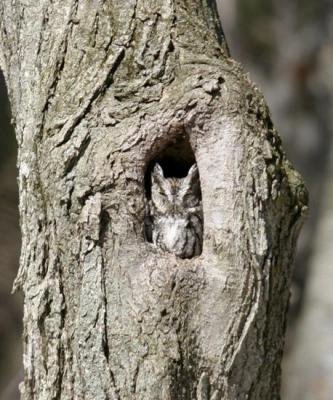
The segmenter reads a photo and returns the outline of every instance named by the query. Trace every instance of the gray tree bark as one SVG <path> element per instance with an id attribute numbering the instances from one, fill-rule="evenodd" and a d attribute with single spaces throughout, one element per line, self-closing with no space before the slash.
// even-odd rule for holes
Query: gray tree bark
<path id="1" fill-rule="evenodd" d="M 7 0 L 0 3 L 1 44 L 0 64 L 5 74 L 14 117 L 19 151 L 20 210 L 23 239 L 20 270 L 14 286 L 24 291 L 24 382 L 21 386 L 22 399 L 202 399 L 279 399 L 280 365 L 289 292 L 290 268 L 297 235 L 306 208 L 307 196 L 302 181 L 286 159 L 263 97 L 237 63 L 231 59 L 219 24 L 214 2 L 194 0 L 148 0 L 110 1 L 46 0 L 42 2 Z M 183 260 L 157 249 L 144 239 L 145 175 L 150 164 L 178 142 L 189 144 L 200 173 L 204 218 L 203 252 L 199 257 Z"/>

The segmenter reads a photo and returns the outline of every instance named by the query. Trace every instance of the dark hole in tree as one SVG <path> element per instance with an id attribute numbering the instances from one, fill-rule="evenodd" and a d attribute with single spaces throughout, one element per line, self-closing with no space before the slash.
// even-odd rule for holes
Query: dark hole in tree
<path id="1" fill-rule="evenodd" d="M 157 163 L 162 167 L 164 178 L 185 178 L 189 173 L 190 169 L 196 162 L 194 153 L 186 135 L 184 134 L 169 142 L 165 147 L 158 150 L 147 165 L 145 176 L 145 189 L 147 204 L 150 202 L 152 185 L 151 177 L 154 168 Z M 202 244 L 202 230 L 200 235 L 194 227 L 191 221 L 188 228 L 177 228 L 177 220 L 180 216 L 189 218 L 191 206 L 185 203 L 174 203 L 177 204 L 183 204 L 179 210 L 179 205 L 177 211 L 173 211 L 177 214 L 170 213 L 171 219 L 175 217 L 175 228 L 174 232 L 184 232 L 185 229 L 189 235 L 191 228 L 196 241 L 200 241 L 200 251 L 195 250 L 195 253 L 191 256 L 185 255 L 180 258 L 189 258 L 201 254 Z M 156 216 L 151 215 L 149 206 L 147 208 L 145 218 L 145 237 L 148 242 L 153 242 L 153 233 L 156 228 Z M 200 182 L 194 180 L 193 193 L 196 193 L 195 197 L 199 199 L 198 207 L 201 208 L 201 195 Z M 202 212 L 200 212 L 200 222 L 202 227 L 203 221 Z M 167 251 L 177 253 L 169 248 Z M 190 220 L 195 220 L 195 217 Z"/>
<path id="2" fill-rule="evenodd" d="M 174 177 L 177 178 L 183 178 L 187 175 L 190 168 L 196 161 L 192 148 L 186 136 L 185 135 L 176 139 L 158 152 L 155 157 L 152 158 L 147 167 L 145 175 L 145 190 L 147 199 L 151 199 L 151 173 L 156 163 L 160 164 L 166 178 Z"/>

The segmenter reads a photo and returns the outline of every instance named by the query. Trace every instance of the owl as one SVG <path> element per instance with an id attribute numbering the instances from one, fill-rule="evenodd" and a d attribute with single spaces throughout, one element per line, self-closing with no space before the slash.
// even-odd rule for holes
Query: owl
<path id="1" fill-rule="evenodd" d="M 164 251 L 172 253 L 181 258 L 191 258 L 200 254 L 202 250 L 203 222 L 203 217 L 199 176 L 196 163 L 190 168 L 185 178 L 165 178 L 163 171 L 160 165 L 157 162 L 151 174 L 151 199 L 149 203 L 149 210 L 151 222 L 151 231 L 152 243 Z"/>

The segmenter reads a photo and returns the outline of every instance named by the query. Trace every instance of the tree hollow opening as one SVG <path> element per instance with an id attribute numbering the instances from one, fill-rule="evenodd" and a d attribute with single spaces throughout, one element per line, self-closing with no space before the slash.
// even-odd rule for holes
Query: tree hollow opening
<path id="1" fill-rule="evenodd" d="M 200 179 L 194 153 L 186 135 L 181 135 L 170 142 L 163 148 L 159 149 L 151 159 L 147 166 L 145 176 L 146 211 L 145 218 L 145 234 L 146 240 L 166 252 L 173 253 L 182 258 L 190 258 L 200 255 L 202 250 L 203 220 Z"/>
<path id="2" fill-rule="evenodd" d="M 152 157 L 146 168 L 145 177 L 145 191 L 147 199 L 151 200 L 151 174 L 157 162 L 162 168 L 165 178 L 182 178 L 186 177 L 192 165 L 196 163 L 195 156 L 187 136 L 184 135 L 175 139 L 162 149 L 159 150 L 154 157 Z"/>

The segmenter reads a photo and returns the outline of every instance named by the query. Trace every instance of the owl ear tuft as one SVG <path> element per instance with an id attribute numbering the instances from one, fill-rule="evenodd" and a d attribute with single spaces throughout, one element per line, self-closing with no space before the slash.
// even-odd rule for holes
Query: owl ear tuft
<path id="1" fill-rule="evenodd" d="M 158 183 L 163 181 L 164 180 L 165 180 L 163 171 L 161 166 L 157 163 L 155 165 L 151 176 L 152 180 L 152 184 L 154 183 Z"/>
<path id="2" fill-rule="evenodd" d="M 189 170 L 188 175 L 184 178 L 183 182 L 182 187 L 184 191 L 187 191 L 191 189 L 194 193 L 200 191 L 199 173 L 198 172 L 197 164 L 193 164 Z"/>
<path id="3" fill-rule="evenodd" d="M 167 180 L 164 175 L 162 168 L 157 162 L 151 174 L 151 197 L 152 203 L 155 209 L 163 213 L 166 212 L 169 203 L 168 196 L 168 192 L 170 189 Z"/>
<path id="4" fill-rule="evenodd" d="M 199 176 L 198 171 L 197 164 L 193 164 L 189 170 L 187 177 L 188 178 L 192 181 L 197 180 L 198 180 Z"/>

